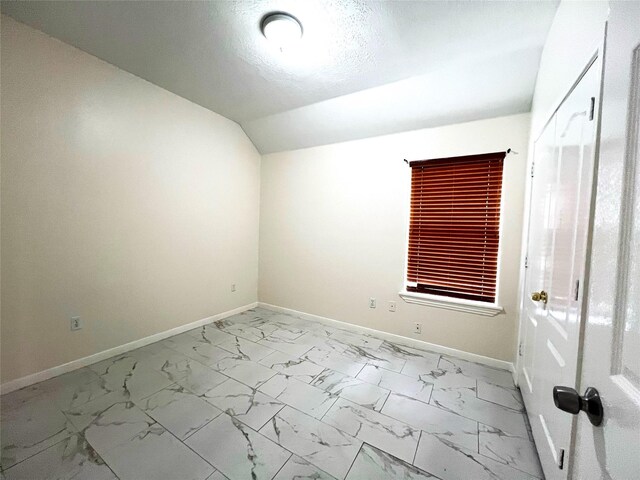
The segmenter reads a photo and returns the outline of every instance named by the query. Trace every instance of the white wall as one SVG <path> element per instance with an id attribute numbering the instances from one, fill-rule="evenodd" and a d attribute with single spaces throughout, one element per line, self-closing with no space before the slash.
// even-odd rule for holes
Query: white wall
<path id="1" fill-rule="evenodd" d="M 498 118 L 267 155 L 262 160 L 259 299 L 263 302 L 422 340 L 506 361 L 514 361 L 517 326 L 517 282 L 519 269 L 524 185 L 529 126 L 529 114 Z M 510 147 L 521 154 L 507 156 L 505 161 L 503 227 L 499 273 L 499 301 L 506 313 L 490 317 L 404 303 L 397 294 L 403 286 L 409 210 L 410 170 L 402 159 L 425 159 L 505 150 Z M 412 322 L 422 322 L 423 335 L 411 334 Z M 397 311 L 393 314 L 386 309 L 386 301 L 397 301 Z M 368 297 L 377 297 L 378 309 L 368 309 Z"/>
<path id="2" fill-rule="evenodd" d="M 593 1 L 568 1 L 564 0 L 559 6 L 544 46 L 537 77 L 531 113 L 532 139 L 537 137 L 548 120 L 575 82 L 602 41 L 609 5 L 608 1 L 603 0 Z"/>
<path id="3" fill-rule="evenodd" d="M 3 16 L 1 45 L 2 185 L 2 262 L 2 383 L 252 302 L 257 300 L 257 274 L 260 156 L 237 124 L 78 50 Z M 72 333 L 69 329 L 69 316 L 81 315 L 84 329 Z M 237 283 L 237 291 L 231 294 L 230 283 Z"/>

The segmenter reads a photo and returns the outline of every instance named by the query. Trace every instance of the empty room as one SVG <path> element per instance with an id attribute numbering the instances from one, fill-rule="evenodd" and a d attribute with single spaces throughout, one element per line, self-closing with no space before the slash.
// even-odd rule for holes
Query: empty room
<path id="1" fill-rule="evenodd" d="M 0 0 L 0 480 L 88 479 L 97 480 L 635 480 L 640 473 L 640 0 Z"/>

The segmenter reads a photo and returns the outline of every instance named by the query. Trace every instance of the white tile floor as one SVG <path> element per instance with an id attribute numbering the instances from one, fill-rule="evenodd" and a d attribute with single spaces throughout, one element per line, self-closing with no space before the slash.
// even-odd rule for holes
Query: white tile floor
<path id="1" fill-rule="evenodd" d="M 207 480 L 364 479 L 499 479 L 510 480 L 543 478 L 534 444 L 531 440 L 520 394 L 513 384 L 510 373 L 412 347 L 262 309 L 255 309 L 6 395 L 1 397 L 2 480 L 55 478 L 74 479 L 192 479 Z"/>

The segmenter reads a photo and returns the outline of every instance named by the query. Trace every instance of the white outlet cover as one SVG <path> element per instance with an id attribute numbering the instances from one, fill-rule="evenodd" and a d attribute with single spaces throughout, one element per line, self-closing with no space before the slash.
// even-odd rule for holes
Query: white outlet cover
<path id="1" fill-rule="evenodd" d="M 369 299 L 369 307 L 372 308 L 376 308 L 376 299 L 372 297 L 372 298 Z"/>
<path id="2" fill-rule="evenodd" d="M 396 302 L 394 301 L 389 301 L 388 304 L 388 310 L 391 312 L 395 312 L 396 310 Z"/>
<path id="3" fill-rule="evenodd" d="M 81 318 L 79 316 L 75 316 L 70 318 L 70 327 L 72 331 L 78 330 L 82 328 Z"/>

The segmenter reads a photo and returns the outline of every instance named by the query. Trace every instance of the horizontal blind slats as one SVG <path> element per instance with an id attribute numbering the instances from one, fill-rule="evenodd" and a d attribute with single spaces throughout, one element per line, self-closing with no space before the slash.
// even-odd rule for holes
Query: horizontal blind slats
<path id="1" fill-rule="evenodd" d="M 504 152 L 500 153 L 415 162 L 411 162 L 412 178 L 407 280 L 418 286 L 410 288 L 416 291 L 490 301 L 495 300 L 499 239 L 501 194 Z"/>

